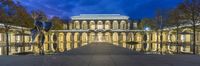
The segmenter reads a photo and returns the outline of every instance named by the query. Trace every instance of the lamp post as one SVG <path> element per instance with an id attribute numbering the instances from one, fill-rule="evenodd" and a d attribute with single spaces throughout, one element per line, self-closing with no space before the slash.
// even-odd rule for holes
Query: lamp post
<path id="1" fill-rule="evenodd" d="M 162 56 L 163 52 L 163 42 L 162 44 L 163 40 L 163 34 L 162 36 L 163 32 L 163 29 L 162 31 L 163 27 L 163 18 L 164 17 L 160 16 L 160 23 L 161 21 L 160 26 L 160 46 L 161 52 L 160 52 Z"/>

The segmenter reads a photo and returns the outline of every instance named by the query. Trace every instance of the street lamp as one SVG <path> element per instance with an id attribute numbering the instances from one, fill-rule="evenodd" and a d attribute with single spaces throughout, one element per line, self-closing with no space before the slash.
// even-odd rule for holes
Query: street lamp
<path id="1" fill-rule="evenodd" d="M 145 31 L 149 31 L 151 29 L 149 27 L 145 27 Z"/>

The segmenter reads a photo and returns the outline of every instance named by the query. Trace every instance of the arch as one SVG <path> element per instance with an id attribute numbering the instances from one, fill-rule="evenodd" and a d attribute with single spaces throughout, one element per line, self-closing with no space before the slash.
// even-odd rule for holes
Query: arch
<path id="1" fill-rule="evenodd" d="M 105 23 L 105 30 L 110 30 L 111 26 L 110 21 L 107 20 Z"/>
<path id="2" fill-rule="evenodd" d="M 103 38 L 104 39 L 103 33 L 102 32 L 98 32 L 100 33 L 97 33 L 96 40 L 98 42 L 104 42 Z"/>
<path id="3" fill-rule="evenodd" d="M 121 30 L 126 29 L 126 21 L 122 20 L 120 23 L 120 29 L 123 29 Z"/>
<path id="4" fill-rule="evenodd" d="M 79 40 L 79 36 L 80 36 L 78 32 L 77 32 L 75 33 L 74 34 L 74 47 L 72 48 L 78 48 Z"/>
<path id="5" fill-rule="evenodd" d="M 181 31 L 186 34 L 181 34 L 181 42 L 189 42 L 187 43 L 191 42 L 192 35 L 190 34 L 194 32 L 193 31 L 191 28 L 186 28 Z"/>
<path id="6" fill-rule="evenodd" d="M 70 50 L 72 48 L 71 43 L 72 45 L 72 41 L 71 37 L 72 39 L 72 34 L 70 32 L 66 34 L 67 38 L 66 36 L 67 45 L 66 46 L 67 50 Z"/>
<path id="7" fill-rule="evenodd" d="M 88 25 L 87 27 L 87 21 L 82 21 L 82 28 L 83 30 L 87 30 L 88 28 L 87 29 Z"/>
<path id="8" fill-rule="evenodd" d="M 89 35 L 89 39 L 90 41 L 89 40 L 90 43 L 95 41 L 95 33 L 93 32 L 92 31 Z"/>
<path id="9" fill-rule="evenodd" d="M 137 44 L 135 46 L 135 50 L 137 51 L 141 51 L 142 47 L 141 41 L 142 42 L 143 37 L 141 33 L 142 32 L 139 32 L 135 33 L 135 41 L 141 44 Z"/>
<path id="10" fill-rule="evenodd" d="M 129 32 L 127 37 L 127 41 L 133 41 L 134 40 L 133 35 L 135 35 L 131 32 Z"/>
<path id="11" fill-rule="evenodd" d="M 190 31 L 190 32 L 194 31 L 190 28 L 186 28 L 181 31 L 181 32 Z"/>
<path id="12" fill-rule="evenodd" d="M 64 43 L 64 33 L 59 33 L 59 38 L 58 36 L 59 41 L 58 39 L 59 50 L 60 52 L 64 52 L 65 48 Z"/>
<path id="13" fill-rule="evenodd" d="M 168 41 L 172 42 L 176 42 L 177 38 L 176 40 L 176 33 L 175 35 L 176 31 L 174 30 L 170 30 L 172 31 L 169 31 L 168 37 Z"/>
<path id="14" fill-rule="evenodd" d="M 80 22 L 79 21 L 75 21 L 74 24 L 74 28 L 76 29 L 80 29 Z"/>
<path id="15" fill-rule="evenodd" d="M 116 32 L 114 32 L 112 37 L 113 41 L 114 46 L 115 45 L 118 45 L 118 33 Z"/>
<path id="16" fill-rule="evenodd" d="M 95 22 L 94 21 L 90 21 L 90 30 L 95 30 Z"/>
<path id="17" fill-rule="evenodd" d="M 88 37 L 87 33 L 83 32 L 85 33 L 82 33 L 82 39 L 81 37 L 82 43 L 81 42 L 82 46 L 86 45 L 88 42 Z"/>
<path id="18" fill-rule="evenodd" d="M 97 24 L 97 29 L 103 29 L 103 22 L 102 21 L 98 21 Z"/>
<path id="19" fill-rule="evenodd" d="M 48 34 L 45 34 L 45 39 L 46 37 L 44 45 L 44 51 L 46 51 L 51 50 L 49 49 L 50 45 L 49 42 L 50 44 L 49 39 L 50 38 Z M 27 36 L 24 37 L 26 38 L 25 41 L 30 40 Z"/>
<path id="20" fill-rule="evenodd" d="M 168 37 L 169 33 L 167 32 L 163 32 L 162 35 L 163 37 L 162 38 L 163 42 L 167 42 L 168 41 Z"/>
<path id="21" fill-rule="evenodd" d="M 153 32 L 151 33 L 152 35 L 151 34 L 152 40 L 150 41 L 155 42 L 157 41 L 157 32 Z"/>
<path id="22" fill-rule="evenodd" d="M 106 32 L 104 38 L 105 36 L 105 42 L 111 42 L 111 34 L 108 32 Z"/>
<path id="23" fill-rule="evenodd" d="M 114 30 L 117 30 L 118 28 L 118 21 L 114 20 L 116 21 L 113 21 L 113 25 L 112 25 Z"/>
<path id="24" fill-rule="evenodd" d="M 119 42 L 123 45 L 121 46 L 126 48 L 126 34 L 127 33 L 123 32 L 120 34 L 120 38 L 122 38 L 118 40 L 122 40 Z"/>
<path id="25" fill-rule="evenodd" d="M 191 43 L 193 40 L 192 41 L 193 35 L 192 37 L 193 31 L 194 30 L 190 28 L 186 28 L 181 31 L 185 34 L 181 34 L 181 41 L 183 44 L 181 47 L 181 51 L 190 52 L 191 52 Z M 196 39 L 194 40 L 198 41 L 199 39 L 198 33 L 200 32 L 196 32 L 196 37 L 195 35 Z"/>
<path id="26" fill-rule="evenodd" d="M 143 37 L 142 37 L 141 33 L 137 32 L 135 35 L 136 40 L 137 42 L 141 42 Z"/>

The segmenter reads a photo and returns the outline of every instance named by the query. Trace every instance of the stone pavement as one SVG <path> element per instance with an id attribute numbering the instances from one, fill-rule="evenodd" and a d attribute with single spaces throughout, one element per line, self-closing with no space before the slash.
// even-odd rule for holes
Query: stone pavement
<path id="1" fill-rule="evenodd" d="M 192 55 L 147 55 L 142 53 L 131 51 L 131 50 L 105 43 L 93 43 L 95 44 L 90 44 L 86 46 L 71 50 L 71 51 L 66 52 L 57 54 L 52 56 L 19 56 L 0 56 L 0 66 L 200 66 L 200 56 Z"/>

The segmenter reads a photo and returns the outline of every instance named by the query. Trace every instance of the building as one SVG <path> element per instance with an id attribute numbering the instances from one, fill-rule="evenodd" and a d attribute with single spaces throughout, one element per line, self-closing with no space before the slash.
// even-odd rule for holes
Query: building
<path id="1" fill-rule="evenodd" d="M 72 21 L 68 26 L 68 29 L 71 30 L 82 30 L 84 33 L 84 29 L 89 31 L 85 31 L 85 32 L 90 33 L 90 37 L 96 39 L 94 40 L 90 40 L 90 42 L 97 41 L 112 41 L 110 40 L 111 38 L 108 38 L 109 37 L 110 37 L 110 33 L 117 32 L 115 31 L 120 31 L 129 30 L 130 28 L 130 23 L 128 19 L 130 18 L 128 16 L 124 16 L 119 14 L 82 14 L 79 16 L 73 16 L 71 17 Z M 108 37 L 107 38 L 105 37 L 103 36 L 107 36 Z M 133 26 L 133 23 L 132 24 Z"/>
<path id="2" fill-rule="evenodd" d="M 156 43 L 161 41 L 161 37 L 160 31 L 158 34 L 156 31 L 146 30 L 138 30 L 134 28 L 137 28 L 137 24 L 138 23 L 129 21 L 129 17 L 127 16 L 122 15 L 118 14 L 82 14 L 78 16 L 72 16 L 71 19 L 72 19 L 70 23 L 64 25 L 65 29 L 66 30 L 52 30 L 52 32 L 51 36 L 55 35 L 60 38 L 59 39 L 58 44 L 59 42 L 59 50 L 62 51 L 68 50 L 89 44 L 93 42 L 108 42 L 111 44 L 117 45 L 123 47 L 130 47 L 130 45 L 126 44 L 126 42 L 133 41 L 139 42 L 139 44 L 132 46 L 131 47 L 137 51 L 145 50 L 156 51 L 176 52 L 178 50 L 182 52 L 191 52 L 192 45 L 191 44 L 191 37 L 192 39 L 191 33 L 179 34 L 181 36 L 176 39 L 176 33 L 174 29 L 170 29 L 164 30 L 162 34 L 162 38 L 163 44 L 158 43 Z M 175 41 L 177 40 L 181 41 L 178 43 L 185 43 L 178 47 L 177 49 Z M 186 32 L 191 31 L 191 29 L 185 28 L 181 30 L 183 33 Z M 149 44 L 143 44 L 145 40 Z M 146 48 L 144 48 L 144 45 L 146 45 Z M 146 39 L 145 37 L 146 34 Z M 170 44 L 167 43 L 172 43 Z"/>
<path id="3" fill-rule="evenodd" d="M 127 38 L 128 32 L 131 32 L 131 30 L 132 29 L 137 27 L 135 23 L 129 21 L 129 17 L 127 16 L 122 15 L 118 14 L 82 14 L 78 16 L 72 16 L 71 19 L 72 19 L 70 23 L 64 25 L 65 29 L 66 30 L 57 30 L 52 32 L 58 36 L 60 35 L 58 34 L 62 34 L 67 38 L 66 41 L 68 42 L 67 45 L 68 48 L 72 47 L 68 41 L 74 41 L 75 45 L 72 46 L 75 48 L 81 45 L 78 44 L 86 44 L 94 42 L 108 42 L 113 43 L 117 45 L 121 42 L 126 42 L 128 37 Z M 126 45 L 127 44 L 122 45 L 125 47 Z M 128 35 L 133 34 L 131 33 Z M 120 39 L 121 41 L 118 40 Z M 60 33 L 58 33 L 59 31 Z M 136 27 L 133 27 L 134 26 Z M 82 41 L 79 41 L 80 40 Z M 79 43 L 76 43 L 77 42 Z"/>
<path id="4" fill-rule="evenodd" d="M 185 28 L 184 25 L 182 30 L 181 28 L 178 39 L 176 39 L 176 30 L 170 28 L 164 29 L 163 33 L 162 34 L 162 40 L 161 37 L 160 38 L 161 34 L 162 33 L 154 31 L 150 30 L 140 30 L 136 29 L 137 27 L 137 23 L 135 22 L 130 21 L 128 16 L 117 14 L 82 14 L 78 16 L 72 16 L 71 18 L 72 20 L 68 23 L 64 24 L 64 26 L 63 26 L 65 30 L 52 30 L 48 33 L 45 34 L 45 43 L 43 47 L 45 52 L 56 51 L 62 52 L 66 51 L 90 44 L 94 42 L 105 42 L 126 48 L 128 48 L 132 49 L 136 51 L 161 51 L 169 53 L 178 51 L 183 52 L 187 52 L 191 53 L 192 51 L 192 39 L 191 41 L 192 35 L 191 35 L 192 30 L 186 26 Z M 23 41 L 25 41 L 25 43 L 30 43 L 32 44 L 24 49 L 27 51 L 31 51 L 37 53 L 39 52 L 38 45 L 38 40 L 35 40 L 35 43 L 31 43 L 32 42 L 30 36 L 25 37 L 25 39 L 26 40 L 22 40 L 22 36 L 19 34 L 21 29 L 15 29 L 15 31 L 10 31 L 9 34 L 9 45 L 13 45 L 10 49 L 10 54 L 19 52 L 23 52 L 23 48 L 21 47 L 17 47 L 14 45 L 22 44 Z M 5 46 L 5 32 L 0 32 L 0 40 L 1 46 L 3 45 Z M 198 31 L 196 32 L 197 36 L 196 37 L 197 43 L 199 43 L 199 42 L 200 36 L 199 38 L 200 32 Z M 5 47 L 1 47 L 0 48 L 0 55 L 5 53 Z M 126 43 L 131 41 L 134 41 L 139 43 L 134 45 L 132 45 Z M 197 45 L 197 51 L 200 51 L 200 45 L 198 44 Z M 179 44 L 177 48 L 176 40 L 178 40 L 180 44 Z M 30 34 L 29 29 L 27 29 L 26 33 Z M 163 42 L 163 44 L 160 44 L 161 39 Z M 146 44 L 143 42 L 147 42 Z"/>

